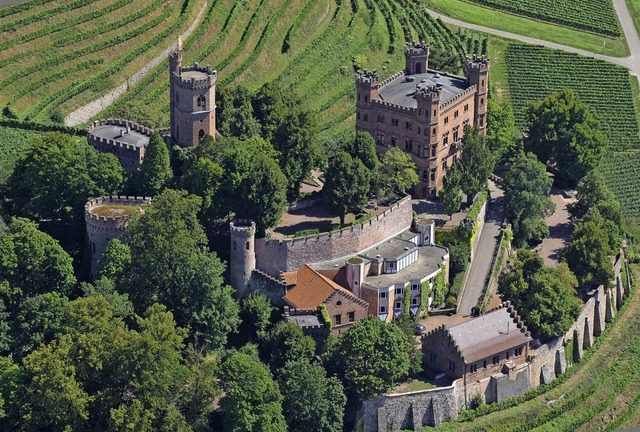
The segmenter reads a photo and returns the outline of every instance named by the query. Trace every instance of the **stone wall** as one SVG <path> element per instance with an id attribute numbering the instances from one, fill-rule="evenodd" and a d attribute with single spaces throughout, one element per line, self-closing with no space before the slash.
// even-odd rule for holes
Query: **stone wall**
<path id="1" fill-rule="evenodd" d="M 285 303 L 282 297 L 286 294 L 286 284 L 283 282 L 259 270 L 254 270 L 251 275 L 248 286 L 247 295 L 254 291 L 258 291 L 264 293 L 270 299 L 274 306 L 284 306 Z"/>
<path id="2" fill-rule="evenodd" d="M 438 426 L 444 421 L 457 419 L 460 409 L 464 404 L 464 391 L 461 380 L 456 380 L 451 386 L 422 391 L 385 395 L 365 401 L 358 415 L 359 422 L 363 427 L 364 432 L 385 432 L 389 430 L 408 430 L 421 431 L 424 426 Z"/>
<path id="3" fill-rule="evenodd" d="M 406 196 L 394 204 L 384 212 L 361 224 L 337 231 L 288 240 L 255 239 L 256 265 L 258 269 L 275 277 L 281 272 L 295 271 L 305 264 L 327 261 L 355 254 L 390 238 L 410 227 L 413 219 L 411 197 Z"/>

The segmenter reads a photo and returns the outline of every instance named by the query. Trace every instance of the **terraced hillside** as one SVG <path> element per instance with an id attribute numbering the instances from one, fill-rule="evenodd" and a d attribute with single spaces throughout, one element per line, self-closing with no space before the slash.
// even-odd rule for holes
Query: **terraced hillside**
<path id="1" fill-rule="evenodd" d="M 640 218 L 640 188 L 638 184 L 640 172 L 640 135 L 631 78 L 626 69 L 603 61 L 536 46 L 512 44 L 506 49 L 505 56 L 509 78 L 510 96 L 518 124 L 524 128 L 524 106 L 529 101 L 540 99 L 555 91 L 565 87 L 574 89 L 583 101 L 589 104 L 596 112 L 602 124 L 603 130 L 610 143 L 610 150 L 601 167 L 609 186 L 619 196 L 625 215 Z"/>
<path id="2" fill-rule="evenodd" d="M 578 1 L 566 0 L 470 0 L 470 1 L 494 8 L 505 10 L 514 13 L 578 29 L 615 37 L 621 34 L 620 28 L 613 5 L 612 0 L 582 0 Z"/>
<path id="3" fill-rule="evenodd" d="M 219 71 L 219 87 L 240 84 L 254 90 L 269 81 L 274 81 L 299 95 L 308 107 L 320 113 L 320 125 L 325 138 L 354 127 L 354 66 L 378 69 L 383 78 L 403 68 L 403 48 L 406 40 L 427 40 L 435 51 L 450 53 L 448 58 L 433 59 L 431 64 L 445 67 L 448 71 L 461 72 L 461 61 L 466 51 L 486 52 L 486 44 L 477 39 L 462 37 L 421 11 L 420 6 L 414 1 L 370 0 L 337 1 L 333 0 L 247 0 L 236 2 L 214 1 L 204 22 L 186 43 L 184 54 L 185 61 L 211 65 Z M 167 67 L 165 63 L 124 96 L 108 114 L 123 114 L 153 111 L 151 117 L 167 125 L 169 104 Z"/>
<path id="4" fill-rule="evenodd" d="M 0 9 L 0 106 L 22 118 L 26 117 L 40 121 L 47 120 L 59 110 L 63 112 L 88 101 L 124 80 L 175 40 L 178 33 L 188 27 L 204 4 L 204 0 L 135 0 L 106 0 L 99 2 L 94 0 L 52 1 L 37 0 Z"/>

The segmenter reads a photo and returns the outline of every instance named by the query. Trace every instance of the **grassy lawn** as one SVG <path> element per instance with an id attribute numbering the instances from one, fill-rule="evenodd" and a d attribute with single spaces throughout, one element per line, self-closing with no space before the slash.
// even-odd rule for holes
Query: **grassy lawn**
<path id="1" fill-rule="evenodd" d="M 420 376 L 416 376 L 410 378 L 405 382 L 398 384 L 395 389 L 394 388 L 389 394 L 397 394 L 417 391 L 434 389 L 436 386 L 430 383 Z"/>
<path id="2" fill-rule="evenodd" d="M 617 38 L 611 38 L 590 33 L 573 30 L 563 27 L 530 19 L 468 3 L 460 0 L 427 0 L 425 4 L 430 8 L 450 17 L 478 25 L 482 25 L 500 30 L 583 49 L 597 53 L 613 56 L 622 57 L 629 55 L 629 49 L 623 37 Z M 635 3 L 640 11 L 640 0 L 627 0 L 631 3 Z"/>
<path id="3" fill-rule="evenodd" d="M 630 12 L 632 18 L 637 32 L 640 33 L 640 0 L 626 0 L 626 3 Z"/>

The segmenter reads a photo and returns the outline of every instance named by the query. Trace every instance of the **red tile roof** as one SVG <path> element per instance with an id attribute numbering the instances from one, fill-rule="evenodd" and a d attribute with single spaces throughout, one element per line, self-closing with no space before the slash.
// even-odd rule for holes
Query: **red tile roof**
<path id="1" fill-rule="evenodd" d="M 301 309 L 315 309 L 323 303 L 336 291 L 341 291 L 347 294 L 351 297 L 355 297 L 351 292 L 340 286 L 327 277 L 319 273 L 307 265 L 298 270 L 297 275 L 297 285 L 287 293 L 284 298 L 287 303 L 296 308 Z"/>

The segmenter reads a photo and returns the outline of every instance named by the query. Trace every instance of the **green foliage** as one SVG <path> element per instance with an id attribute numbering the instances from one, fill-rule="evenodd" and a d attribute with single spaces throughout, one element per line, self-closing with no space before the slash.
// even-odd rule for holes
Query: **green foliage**
<path id="1" fill-rule="evenodd" d="M 357 131 L 354 139 L 347 138 L 342 145 L 343 150 L 347 152 L 354 160 L 359 159 L 369 171 L 370 183 L 369 193 L 375 193 L 379 187 L 380 181 L 380 168 L 381 164 L 376 152 L 375 142 L 372 136 L 367 132 Z"/>
<path id="2" fill-rule="evenodd" d="M 340 216 L 340 222 L 344 225 L 344 216 L 349 212 L 353 210 L 358 209 L 365 203 L 370 186 L 370 172 L 358 158 L 354 159 L 346 152 L 339 152 L 335 157 L 330 160 L 326 175 L 326 179 L 324 189 L 327 200 L 332 209 L 336 211 Z"/>
<path id="3" fill-rule="evenodd" d="M 403 192 L 407 189 L 409 189 L 419 182 L 419 179 L 415 169 L 415 165 L 408 154 L 396 147 L 393 147 L 384 154 L 381 161 L 381 181 L 385 188 L 389 191 L 393 190 Z"/>
<path id="4" fill-rule="evenodd" d="M 441 306 L 444 302 L 447 291 L 447 287 L 445 281 L 445 264 L 441 263 L 440 267 L 441 271 L 435 276 L 433 285 L 434 297 L 432 307 L 437 307 Z"/>
<path id="5" fill-rule="evenodd" d="M 321 304 L 318 308 L 318 312 L 319 318 L 322 324 L 326 327 L 329 332 L 331 332 L 332 325 L 332 321 L 329 315 L 325 304 Z"/>
<path id="6" fill-rule="evenodd" d="M 478 128 L 466 126 L 464 130 L 464 134 L 462 140 L 462 154 L 459 162 L 462 175 L 461 182 L 461 189 L 467 196 L 468 202 L 471 202 L 477 193 L 484 189 L 488 178 L 494 168 L 495 162 L 494 157 L 485 142 L 484 136 L 480 134 Z"/>
<path id="7" fill-rule="evenodd" d="M 79 142 L 70 136 L 57 133 L 47 133 L 35 141 L 26 154 L 17 164 L 14 171 L 7 181 L 3 193 L 8 202 L 8 209 L 13 215 L 27 216 L 33 219 L 72 223 L 79 225 L 83 223 L 84 206 L 88 198 L 116 194 L 122 189 L 125 179 L 124 171 L 114 155 L 97 153 L 85 142 Z M 77 225 L 75 230 L 81 230 Z"/>
<path id="8" fill-rule="evenodd" d="M 192 340 L 211 349 L 223 346 L 229 333 L 235 331 L 239 323 L 237 302 L 231 296 L 232 288 L 225 285 L 222 276 L 224 265 L 215 254 L 206 249 L 207 240 L 204 232 L 198 221 L 197 216 L 201 202 L 199 198 L 182 191 L 166 189 L 149 204 L 142 215 L 134 215 L 127 229 L 130 242 L 132 263 L 125 273 L 123 287 L 130 296 L 137 312 L 144 310 L 155 301 L 160 301 L 172 311 L 178 324 L 190 328 Z"/>
<path id="9" fill-rule="evenodd" d="M 577 224 L 574 229 L 573 238 L 570 244 L 563 253 L 563 258 L 578 278 L 581 285 L 591 285 L 595 286 L 602 284 L 609 286 L 610 282 L 613 278 L 613 271 L 609 257 L 614 251 L 611 244 L 611 232 L 604 226 L 604 222 L 600 217 L 600 221 L 585 220 Z"/>
<path id="10" fill-rule="evenodd" d="M 515 124 L 515 117 L 509 104 L 497 102 L 495 98 L 489 98 L 487 101 L 487 115 L 486 142 L 493 155 L 494 159 L 497 163 L 504 163 L 516 150 L 518 143 L 522 136 Z"/>
<path id="11" fill-rule="evenodd" d="M 598 209 L 601 213 L 606 214 L 608 218 L 618 225 L 621 224 L 620 206 L 606 184 L 602 174 L 595 170 L 589 172 L 583 177 L 576 190 L 576 195 L 577 201 L 568 205 L 568 209 L 571 215 L 576 218 L 582 218 L 590 209 L 594 208 Z"/>
<path id="12" fill-rule="evenodd" d="M 256 291 L 243 299 L 241 304 L 240 317 L 242 322 L 239 333 L 245 335 L 249 334 L 259 337 L 265 335 L 267 328 L 270 324 L 271 316 L 276 309 L 272 304 L 269 298 L 263 293 Z"/>
<path id="13" fill-rule="evenodd" d="M 550 0 L 534 0 L 524 3 L 517 0 L 471 0 L 490 7 L 506 10 L 513 13 L 578 29 L 614 37 L 620 36 L 621 33 L 615 10 L 611 1 L 602 2 L 594 0 L 583 1 L 579 4 L 554 2 Z"/>
<path id="14" fill-rule="evenodd" d="M 56 292 L 64 296 L 71 294 L 76 282 L 73 270 L 71 258 L 52 237 L 38 230 L 36 223 L 22 218 L 15 218 L 10 221 L 6 230 L 0 233 L 0 298 L 4 299 L 8 308 L 12 310 L 23 302 L 26 298 L 50 292 Z"/>
<path id="15" fill-rule="evenodd" d="M 345 332 L 331 352 L 331 365 L 344 384 L 346 389 L 360 401 L 376 396 L 390 389 L 399 381 L 408 375 L 410 366 L 410 352 L 415 347 L 409 347 L 407 343 L 407 337 L 398 326 L 387 324 L 376 317 L 370 316 L 357 322 Z"/>
<path id="16" fill-rule="evenodd" d="M 278 372 L 278 381 L 284 397 L 283 404 L 283 412 L 289 430 L 296 431 L 341 432 L 346 402 L 343 386 L 336 377 L 326 377 L 326 372 L 322 366 L 303 362 L 289 362 Z"/>
<path id="17" fill-rule="evenodd" d="M 139 170 L 135 177 L 136 189 L 140 195 L 151 197 L 157 195 L 168 186 L 174 176 L 170 166 L 170 161 L 168 148 L 163 139 L 158 133 L 152 135 L 148 145 L 145 149 L 144 158 Z"/>
<path id="18" fill-rule="evenodd" d="M 29 130 L 0 126 L 0 155 L 0 182 L 3 182 L 11 173 L 16 162 L 27 152 L 30 142 L 40 134 Z"/>
<path id="19" fill-rule="evenodd" d="M 482 189 L 479 193 L 476 198 L 469 210 L 467 214 L 467 219 L 473 220 L 477 219 L 483 206 L 486 202 L 488 198 L 488 193 L 487 189 Z"/>
<path id="20" fill-rule="evenodd" d="M 131 252 L 130 248 L 127 244 L 123 243 L 117 238 L 113 238 L 108 244 L 102 256 L 98 261 L 98 268 L 96 278 L 107 278 L 113 281 L 120 281 L 125 271 L 131 264 Z"/>
<path id="21" fill-rule="evenodd" d="M 499 279 L 499 289 L 505 300 L 510 300 L 529 328 L 536 335 L 546 337 L 561 335 L 569 329 L 579 314 L 581 302 L 576 296 L 576 292 L 578 285 L 577 280 L 566 264 L 561 263 L 555 268 L 545 267 L 542 260 L 535 252 L 523 249 L 518 251 L 517 257 L 509 270 L 501 275 Z"/>
<path id="22" fill-rule="evenodd" d="M 125 319 L 133 317 L 134 313 L 134 308 L 133 304 L 129 299 L 128 294 L 121 294 L 115 289 L 115 285 L 112 279 L 103 277 L 94 281 L 93 284 L 84 282 L 80 284 L 80 287 L 86 297 L 97 296 L 103 297 L 110 305 L 113 311 L 113 316 Z"/>
<path id="23" fill-rule="evenodd" d="M 423 282 L 422 283 L 420 289 L 420 311 L 427 311 L 429 307 L 429 300 L 431 293 L 431 289 L 429 285 L 429 281 L 427 280 Z"/>
<path id="24" fill-rule="evenodd" d="M 261 343 L 261 352 L 263 360 L 268 363 L 274 373 L 283 367 L 287 362 L 294 361 L 304 361 L 309 362 L 313 357 L 315 353 L 316 345 L 313 339 L 309 336 L 304 335 L 301 328 L 295 324 L 279 321 L 267 333 Z"/>
<path id="25" fill-rule="evenodd" d="M 462 203 L 462 194 L 461 187 L 462 177 L 458 169 L 457 164 L 454 164 L 446 170 L 446 174 L 443 180 L 443 189 L 440 190 L 439 197 L 445 209 L 445 212 L 451 217 L 453 213 L 459 211 Z"/>
<path id="26" fill-rule="evenodd" d="M 511 161 L 510 169 L 503 178 L 501 185 L 504 191 L 506 201 L 505 210 L 505 215 L 512 225 L 516 245 L 523 246 L 541 240 L 550 233 L 544 219 L 555 210 L 555 206 L 548 196 L 551 189 L 552 179 L 548 176 L 544 165 L 537 160 L 534 154 L 519 153 L 517 157 Z"/>
<path id="27" fill-rule="evenodd" d="M 268 368 L 257 360 L 244 353 L 236 353 L 224 362 L 220 369 L 221 384 L 226 393 L 220 402 L 226 413 L 224 425 L 224 430 L 234 432 L 254 431 L 276 432 L 286 430 L 286 425 L 282 410 L 282 397 L 278 384 L 274 381 Z"/>
<path id="28" fill-rule="evenodd" d="M 528 129 L 525 141 L 525 150 L 534 152 L 540 161 L 554 168 L 562 179 L 571 185 L 576 185 L 585 174 L 598 166 L 604 154 L 607 144 L 605 136 L 600 130 L 601 124 L 594 112 L 588 105 L 582 102 L 575 91 L 568 89 L 563 89 L 539 101 L 529 103 L 526 108 Z"/>

